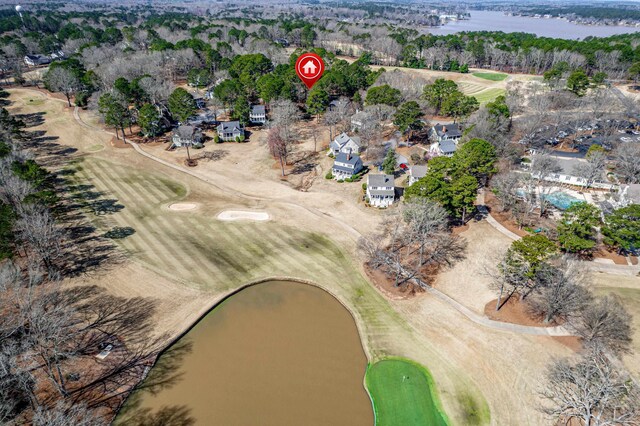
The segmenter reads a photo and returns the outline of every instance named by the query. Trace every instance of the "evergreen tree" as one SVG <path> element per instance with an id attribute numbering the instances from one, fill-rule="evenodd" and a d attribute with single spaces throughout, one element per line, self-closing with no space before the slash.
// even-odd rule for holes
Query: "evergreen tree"
<path id="1" fill-rule="evenodd" d="M 157 136 L 161 132 L 162 128 L 162 117 L 157 108 L 150 104 L 144 104 L 140 109 L 138 113 L 138 123 L 140 126 L 141 130 L 146 136 L 153 137 Z"/>
<path id="2" fill-rule="evenodd" d="M 418 103 L 414 101 L 410 101 L 401 105 L 393 116 L 393 124 L 397 126 L 400 131 L 408 134 L 410 140 L 412 130 L 417 130 L 423 127 L 423 123 L 421 120 L 423 113 Z"/>
<path id="3" fill-rule="evenodd" d="M 600 224 L 599 208 L 585 202 L 573 203 L 563 214 L 557 229 L 559 241 L 562 249 L 567 252 L 574 253 L 584 253 L 593 249 L 596 245 L 596 237 L 597 235 L 595 227 Z"/>
<path id="4" fill-rule="evenodd" d="M 128 107 L 128 103 L 122 94 L 118 92 L 112 93 L 104 93 L 98 100 L 99 111 L 103 116 L 104 120 L 107 125 L 112 126 L 116 129 L 116 137 L 118 137 L 118 130 L 121 130 L 123 139 L 126 142 L 124 131 L 125 127 L 131 124 L 131 118 Z"/>
<path id="5" fill-rule="evenodd" d="M 605 225 L 602 230 L 605 237 L 605 243 L 609 245 L 616 246 L 628 251 L 640 249 L 640 204 L 633 204 L 616 210 L 605 218 Z"/>
<path id="6" fill-rule="evenodd" d="M 396 154 L 394 150 L 393 149 L 389 149 L 383 161 L 382 166 L 383 170 L 385 174 L 393 175 L 395 171 L 396 163 Z"/>
<path id="7" fill-rule="evenodd" d="M 182 88 L 176 88 L 168 99 L 168 108 L 174 119 L 182 123 L 184 123 L 195 114 L 197 108 L 195 100 L 191 94 Z"/>
<path id="8" fill-rule="evenodd" d="M 239 97 L 238 97 L 235 103 L 231 116 L 233 119 L 239 121 L 243 125 L 247 125 L 249 122 L 250 110 L 250 106 L 247 99 L 244 95 Z"/>
<path id="9" fill-rule="evenodd" d="M 572 92 L 579 96 L 583 96 L 586 92 L 589 85 L 589 78 L 583 70 L 576 70 L 570 74 L 567 80 L 567 89 Z"/>
<path id="10" fill-rule="evenodd" d="M 365 100 L 366 104 L 371 105 L 380 104 L 384 104 L 392 106 L 397 106 L 400 104 L 402 96 L 400 90 L 393 88 L 386 84 L 381 86 L 371 87 L 368 91 Z"/>

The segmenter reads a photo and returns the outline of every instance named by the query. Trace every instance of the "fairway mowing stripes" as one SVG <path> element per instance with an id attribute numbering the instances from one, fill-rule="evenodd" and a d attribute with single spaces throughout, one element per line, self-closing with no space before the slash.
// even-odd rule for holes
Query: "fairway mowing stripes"
<path id="1" fill-rule="evenodd" d="M 106 188 L 108 192 L 119 199 L 125 207 L 123 210 L 117 213 L 129 218 L 130 226 L 136 229 L 136 233 L 128 238 L 136 237 L 144 244 L 143 253 L 147 259 L 146 263 L 155 267 L 162 265 L 172 265 L 173 270 L 181 270 L 183 266 L 176 262 L 172 256 L 166 257 L 163 250 L 154 250 L 153 247 L 162 247 L 158 242 L 157 238 L 154 238 L 154 232 L 149 226 L 154 224 L 146 220 L 140 221 L 134 213 L 135 209 L 131 206 L 137 205 L 133 200 L 140 200 L 143 194 L 138 194 L 138 197 L 133 198 L 127 185 L 120 185 L 117 191 L 109 182 L 115 184 L 114 180 L 108 180 L 104 178 L 102 173 L 104 170 L 98 164 L 91 168 L 96 178 L 102 186 Z M 161 264 L 157 266 L 157 259 L 154 257 L 160 258 Z M 118 195 L 125 195 L 119 198 Z"/>
<path id="2" fill-rule="evenodd" d="M 196 230 L 202 227 L 202 222 L 197 220 L 189 224 L 189 228 L 184 230 L 185 241 L 188 246 L 184 250 L 190 253 L 193 253 L 192 257 L 199 260 L 193 268 L 204 269 L 203 274 L 205 274 L 202 284 L 208 286 L 214 284 L 232 280 L 236 282 L 243 279 L 242 271 L 230 267 L 225 263 L 211 257 L 211 253 L 219 244 L 228 245 L 228 247 L 233 247 L 233 241 L 228 240 L 221 235 L 215 235 L 219 238 L 213 238 L 211 233 L 200 233 Z"/>
<path id="3" fill-rule="evenodd" d="M 266 242 L 267 238 L 261 237 L 261 231 L 254 226 L 249 229 L 245 229 L 235 225 L 234 226 L 228 225 L 220 226 L 221 230 L 208 224 L 206 225 L 207 235 L 224 234 L 228 243 L 227 247 L 236 251 L 240 256 L 240 260 L 244 262 L 250 270 L 251 279 L 258 276 L 268 276 L 274 274 L 274 266 L 271 262 L 272 257 L 269 255 L 270 251 L 266 250 L 250 250 L 249 246 L 252 246 L 259 242 Z"/>
<path id="4" fill-rule="evenodd" d="M 275 257 L 279 259 L 279 263 L 287 265 L 295 265 L 295 269 L 298 271 L 304 272 L 315 266 L 315 265 L 303 256 L 302 257 L 299 248 L 292 244 L 291 237 L 291 233 L 300 231 L 292 231 L 285 227 L 272 228 L 274 229 L 268 229 L 269 235 L 268 241 L 273 244 L 274 248 L 273 252 Z"/>

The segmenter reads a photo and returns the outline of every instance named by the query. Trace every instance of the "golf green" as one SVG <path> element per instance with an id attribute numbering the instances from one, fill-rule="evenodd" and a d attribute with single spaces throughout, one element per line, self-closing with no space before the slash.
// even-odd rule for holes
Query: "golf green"
<path id="1" fill-rule="evenodd" d="M 495 81 L 501 81 L 507 78 L 509 76 L 506 74 L 502 73 L 478 72 L 471 74 L 476 77 L 488 80 Z"/>
<path id="2" fill-rule="evenodd" d="M 368 367 L 366 375 L 366 384 L 372 399 L 376 418 L 376 426 L 398 425 L 409 426 L 415 425 L 448 426 L 449 422 L 447 417 L 441 409 L 434 383 L 429 373 L 425 368 L 410 360 L 399 358 L 390 358 L 376 362 Z"/>

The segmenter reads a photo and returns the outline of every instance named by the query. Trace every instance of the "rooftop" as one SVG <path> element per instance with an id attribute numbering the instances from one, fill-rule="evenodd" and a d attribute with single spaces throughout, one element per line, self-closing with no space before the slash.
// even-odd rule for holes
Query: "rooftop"
<path id="1" fill-rule="evenodd" d="M 447 154 L 454 153 L 457 149 L 456 145 L 453 141 L 449 140 L 443 140 L 439 145 L 439 146 L 443 153 Z"/>
<path id="2" fill-rule="evenodd" d="M 383 187 L 394 187 L 394 179 L 393 175 L 379 174 L 368 174 L 367 177 L 367 186 L 372 188 Z"/>
<path id="3" fill-rule="evenodd" d="M 439 136 L 447 135 L 454 137 L 463 136 L 459 124 L 441 124 L 439 123 L 434 126 L 434 128 Z"/>
<path id="4" fill-rule="evenodd" d="M 352 141 L 358 146 L 360 146 L 360 137 L 356 137 L 356 136 L 352 137 L 348 136 L 345 132 L 342 133 L 336 137 L 334 141 L 341 146 L 342 146 L 347 143 L 351 140 Z"/>
<path id="5" fill-rule="evenodd" d="M 218 127 L 219 130 L 224 131 L 232 131 L 235 129 L 241 130 L 242 128 L 241 124 L 237 121 L 231 121 L 227 122 L 221 122 L 219 126 Z"/>
<path id="6" fill-rule="evenodd" d="M 360 159 L 358 155 L 354 154 L 349 154 L 342 152 L 340 152 L 336 155 L 335 162 L 337 162 L 349 164 L 353 164 L 355 165 Z"/>
<path id="7" fill-rule="evenodd" d="M 410 170 L 411 176 L 417 179 L 419 179 L 425 176 L 427 172 L 429 166 L 425 165 L 413 165 Z"/>

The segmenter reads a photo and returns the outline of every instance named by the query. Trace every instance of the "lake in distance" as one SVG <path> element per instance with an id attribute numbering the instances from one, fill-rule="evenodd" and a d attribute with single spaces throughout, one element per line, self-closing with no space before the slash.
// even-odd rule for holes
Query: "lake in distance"
<path id="1" fill-rule="evenodd" d="M 544 37 L 571 39 L 583 39 L 588 36 L 603 37 L 619 34 L 638 32 L 640 28 L 624 26 L 595 26 L 575 24 L 562 19 L 553 18 L 549 19 L 513 16 L 509 16 L 500 11 L 470 11 L 471 16 L 469 20 L 454 21 L 437 28 L 430 29 L 429 32 L 435 35 L 445 35 L 465 31 L 488 31 L 519 32 L 532 33 Z"/>

